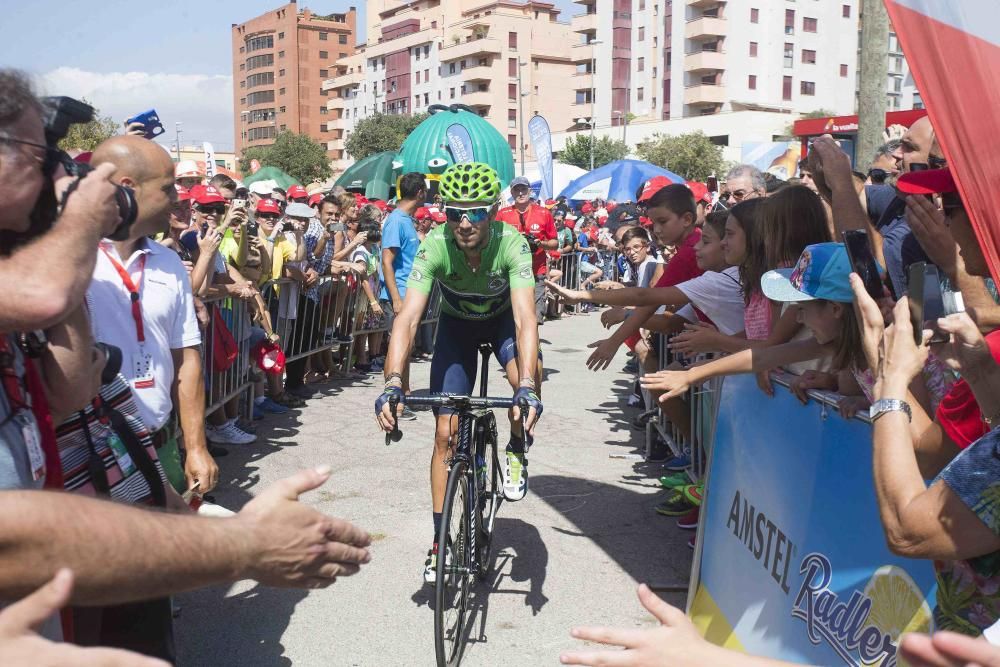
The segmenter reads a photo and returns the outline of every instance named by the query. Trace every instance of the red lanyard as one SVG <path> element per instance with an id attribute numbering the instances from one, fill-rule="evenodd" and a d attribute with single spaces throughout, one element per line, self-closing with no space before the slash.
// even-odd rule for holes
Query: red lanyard
<path id="1" fill-rule="evenodd" d="M 145 338 L 141 308 L 139 288 L 133 281 L 129 273 L 103 246 L 101 249 L 118 273 L 125 287 L 130 295 L 132 316 L 134 320 L 136 329 L 137 339 L 139 343 L 144 343 Z M 144 271 L 146 256 L 144 253 L 139 260 L 139 283 L 141 284 Z"/>

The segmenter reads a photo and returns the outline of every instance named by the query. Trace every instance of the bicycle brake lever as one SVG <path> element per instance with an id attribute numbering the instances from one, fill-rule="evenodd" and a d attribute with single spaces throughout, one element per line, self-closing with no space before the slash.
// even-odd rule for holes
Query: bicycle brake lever
<path id="1" fill-rule="evenodd" d="M 399 398 L 395 396 L 391 396 L 389 399 L 389 404 L 393 422 L 393 429 L 385 435 L 385 445 L 388 446 L 394 442 L 399 442 L 402 437 L 402 433 L 398 428 L 397 408 L 399 404 Z"/>

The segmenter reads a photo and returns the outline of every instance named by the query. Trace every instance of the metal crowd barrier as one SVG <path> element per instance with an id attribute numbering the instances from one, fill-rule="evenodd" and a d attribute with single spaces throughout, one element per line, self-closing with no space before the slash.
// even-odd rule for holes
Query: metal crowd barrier
<path id="1" fill-rule="evenodd" d="M 206 389 L 206 416 L 214 412 L 233 398 L 241 395 L 252 383 L 250 375 L 251 362 L 250 355 L 250 322 L 247 302 L 227 297 L 219 297 L 210 299 L 202 299 L 209 316 L 209 322 L 203 333 L 203 366 Z M 224 352 L 216 349 L 214 328 L 216 323 L 213 313 L 217 309 L 237 345 L 238 353 L 234 362 L 223 372 L 214 372 L 213 359 Z"/>
<path id="2" fill-rule="evenodd" d="M 658 404 L 652 407 L 654 400 L 648 391 L 642 390 L 643 399 L 647 408 L 656 410 L 655 418 L 647 422 L 645 442 L 645 457 L 649 459 L 657 435 L 664 441 L 674 456 L 689 455 L 692 463 L 688 470 L 689 477 L 696 483 L 704 479 L 714 434 L 718 405 L 718 397 L 723 378 L 714 378 L 703 384 L 689 388 L 686 398 L 690 413 L 690 437 L 686 437 L 681 430 L 669 422 L 665 413 Z M 668 346 L 671 336 L 659 334 L 656 349 L 658 362 L 657 370 L 665 370 L 681 357 L 672 353 Z M 710 359 L 712 355 L 699 355 L 696 360 Z M 640 376 L 644 371 L 639 364 Z"/>

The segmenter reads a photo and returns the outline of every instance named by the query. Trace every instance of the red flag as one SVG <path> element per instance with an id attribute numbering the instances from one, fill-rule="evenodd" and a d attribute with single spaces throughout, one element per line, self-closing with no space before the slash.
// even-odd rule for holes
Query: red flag
<path id="1" fill-rule="evenodd" d="M 1000 218 L 994 214 L 1000 209 L 1000 189 L 995 185 L 1000 172 L 1000 92 L 996 84 L 996 73 L 1000 71 L 1000 25 L 996 0 L 885 0 L 888 12 L 952 172 L 956 175 L 961 193 L 994 279 L 1000 278 Z"/>

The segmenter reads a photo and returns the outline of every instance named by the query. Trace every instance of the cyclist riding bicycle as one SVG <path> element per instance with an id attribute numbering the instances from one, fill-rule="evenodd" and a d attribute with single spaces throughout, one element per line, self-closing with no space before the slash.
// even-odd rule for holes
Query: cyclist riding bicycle
<path id="1" fill-rule="evenodd" d="M 382 430 L 391 431 L 394 425 L 389 400 L 398 398 L 397 415 L 405 403 L 401 375 L 435 281 L 440 285 L 442 302 L 431 368 L 430 392 L 469 396 L 475 383 L 478 345 L 488 342 L 514 390 L 514 406 L 524 399 L 530 408 L 526 421 L 529 439 L 542 407 L 535 381 L 540 382 L 539 343 L 534 301 L 535 279 L 532 267 L 532 253 L 526 240 L 514 228 L 496 220 L 501 186 L 496 170 L 483 163 L 464 163 L 451 166 L 442 174 L 439 185 L 447 222 L 429 233 L 419 247 L 408 282 L 402 310 L 395 319 L 384 369 L 386 387 L 375 403 L 376 418 Z M 424 581 L 434 584 L 438 549 L 437 541 L 448 473 L 447 460 L 458 421 L 452 410 L 443 408 L 436 412 L 435 444 L 431 464 L 431 487 L 435 540 L 424 566 Z M 517 406 L 510 411 L 510 438 L 503 467 L 503 493 L 508 501 L 521 500 L 527 492 L 526 447 Z"/>

